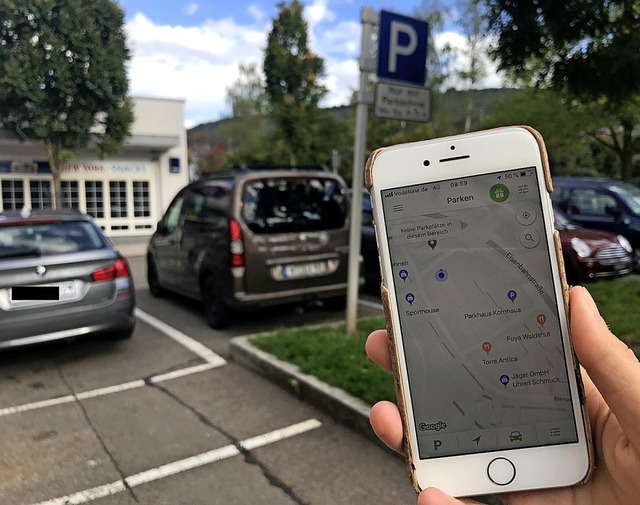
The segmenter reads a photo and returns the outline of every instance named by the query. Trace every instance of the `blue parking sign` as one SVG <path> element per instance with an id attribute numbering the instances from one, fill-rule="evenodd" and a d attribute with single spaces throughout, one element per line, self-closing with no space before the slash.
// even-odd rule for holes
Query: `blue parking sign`
<path id="1" fill-rule="evenodd" d="M 426 68 L 428 33 L 428 22 L 382 10 L 380 14 L 377 77 L 384 79 L 389 79 L 423 86 L 426 79 Z"/>

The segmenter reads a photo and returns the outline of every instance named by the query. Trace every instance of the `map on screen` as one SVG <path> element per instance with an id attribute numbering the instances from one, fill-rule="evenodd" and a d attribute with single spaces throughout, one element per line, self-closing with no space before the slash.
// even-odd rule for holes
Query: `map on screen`
<path id="1" fill-rule="evenodd" d="M 386 190 L 381 194 L 386 227 L 419 451 L 421 459 L 464 454 L 577 442 L 577 433 L 572 409 L 566 364 L 536 172 L 531 166 L 503 172 Z"/>

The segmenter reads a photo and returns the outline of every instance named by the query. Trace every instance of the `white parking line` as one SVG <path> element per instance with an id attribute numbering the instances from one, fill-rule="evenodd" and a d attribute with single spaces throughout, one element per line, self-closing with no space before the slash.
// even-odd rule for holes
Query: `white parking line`
<path id="1" fill-rule="evenodd" d="M 220 365 L 227 363 L 224 359 L 199 342 L 151 315 L 137 308 L 136 307 L 135 312 L 136 317 L 140 319 L 150 326 L 152 326 L 165 334 L 181 345 L 185 347 L 206 361 L 213 364 Z"/>
<path id="2" fill-rule="evenodd" d="M 240 449 L 234 445 L 228 445 L 217 449 L 170 463 L 153 469 L 147 470 L 118 481 L 39 503 L 34 505 L 78 505 L 124 491 L 127 486 L 132 487 L 148 483 L 215 462 L 230 458 L 240 454 Z M 239 442 L 241 449 L 250 450 L 277 442 L 321 427 L 322 423 L 316 419 L 315 418 Z"/>
<path id="3" fill-rule="evenodd" d="M 150 377 L 148 382 L 157 383 L 205 371 L 224 365 L 226 361 L 220 356 L 190 337 L 152 316 L 136 308 L 135 316 L 162 332 L 206 361 L 206 363 Z M 39 409 L 91 398 L 103 396 L 145 386 L 146 382 L 142 378 L 130 382 L 96 389 L 46 400 L 0 409 L 0 417 L 27 411 Z"/>

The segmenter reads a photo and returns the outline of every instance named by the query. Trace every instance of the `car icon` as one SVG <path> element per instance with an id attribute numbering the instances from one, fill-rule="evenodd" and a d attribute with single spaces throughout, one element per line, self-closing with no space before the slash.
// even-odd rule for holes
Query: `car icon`
<path id="1" fill-rule="evenodd" d="M 510 437 L 510 442 L 514 442 L 517 441 L 522 442 L 522 434 L 518 431 L 512 431 L 510 434 L 509 439 Z"/>

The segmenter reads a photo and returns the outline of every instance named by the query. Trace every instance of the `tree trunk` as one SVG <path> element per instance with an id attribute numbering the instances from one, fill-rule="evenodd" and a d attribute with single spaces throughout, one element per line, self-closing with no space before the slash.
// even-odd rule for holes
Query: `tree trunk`
<path id="1" fill-rule="evenodd" d="M 622 123 L 623 130 L 622 135 L 622 143 L 620 155 L 621 175 L 622 180 L 626 182 L 631 182 L 633 178 L 634 167 L 633 162 L 633 144 L 632 133 L 634 126 L 632 122 L 623 120 Z"/>
<path id="2" fill-rule="evenodd" d="M 61 180 L 61 171 L 65 161 L 65 158 L 63 152 L 60 147 L 49 143 L 45 143 L 45 147 L 52 176 L 51 199 L 51 204 L 53 209 L 63 208 L 63 204 Z"/>

